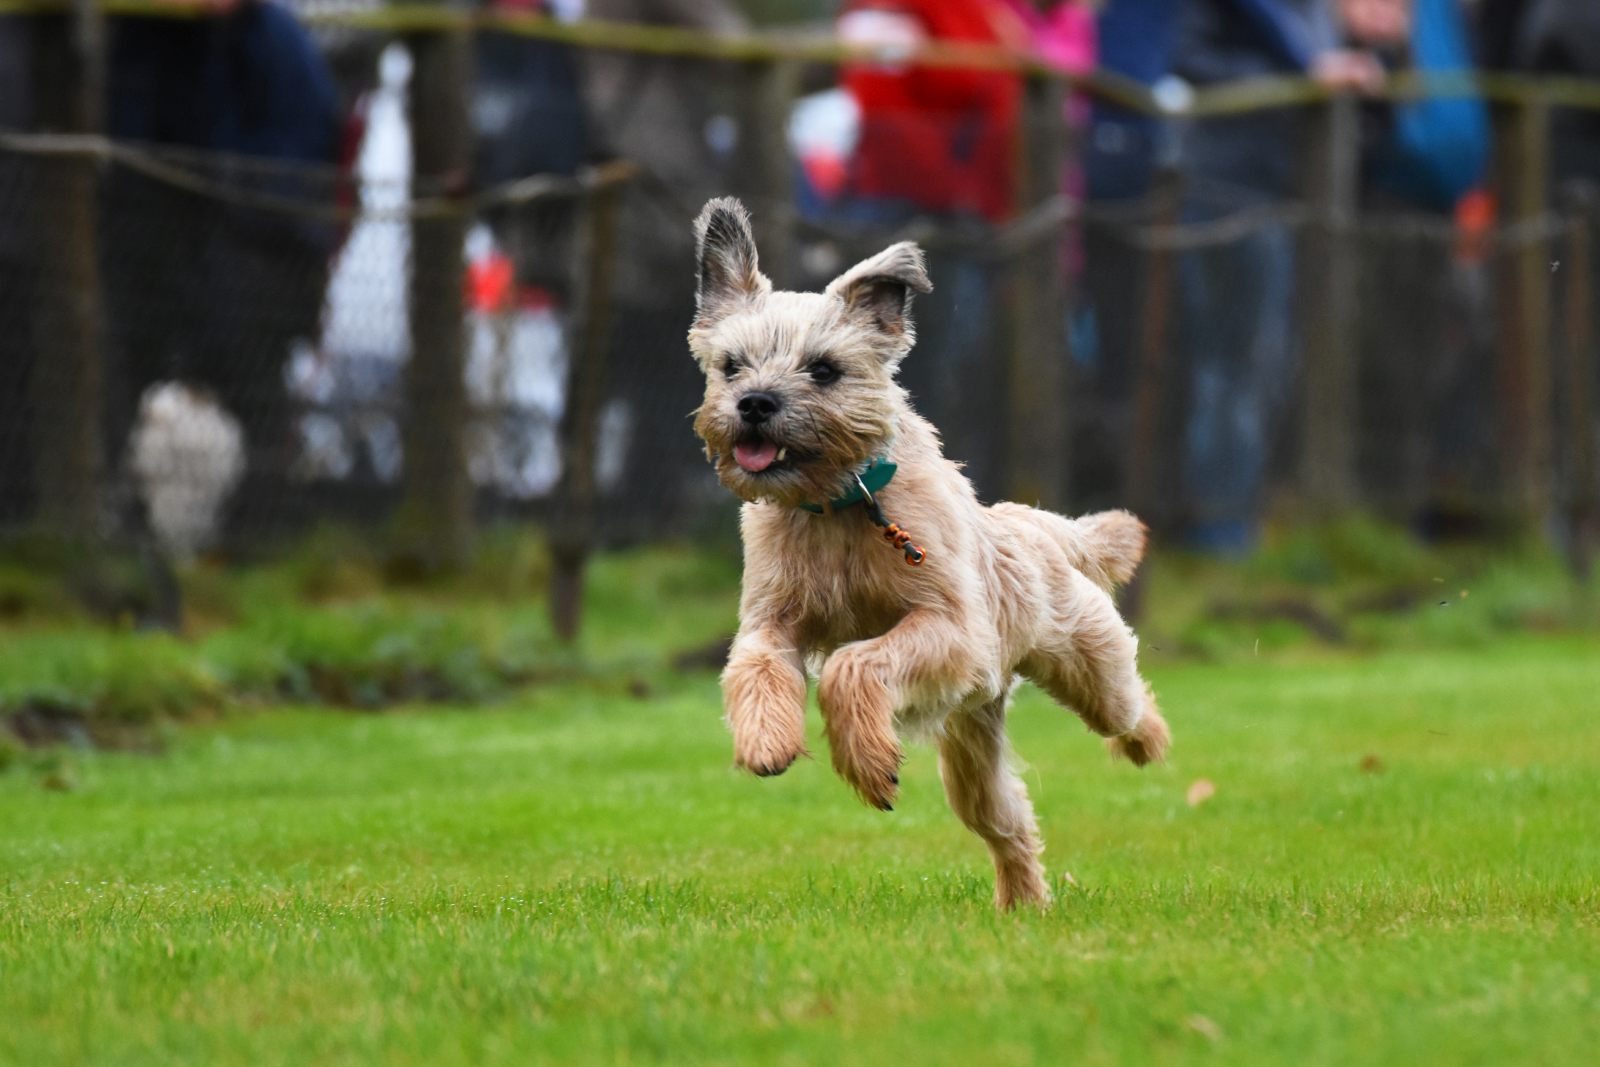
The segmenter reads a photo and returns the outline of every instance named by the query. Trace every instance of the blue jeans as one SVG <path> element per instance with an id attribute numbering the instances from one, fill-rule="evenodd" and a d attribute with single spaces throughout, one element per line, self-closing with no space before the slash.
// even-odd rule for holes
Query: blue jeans
<path id="1" fill-rule="evenodd" d="M 1184 254 L 1182 265 L 1182 296 L 1190 343 L 1191 391 L 1182 468 L 1185 495 L 1194 524 L 1190 537 L 1197 547 L 1224 552 L 1247 551 L 1254 543 L 1273 430 L 1293 382 L 1296 355 L 1291 335 L 1294 288 L 1294 248 L 1290 232 L 1280 224 L 1270 222 L 1237 241 Z"/>

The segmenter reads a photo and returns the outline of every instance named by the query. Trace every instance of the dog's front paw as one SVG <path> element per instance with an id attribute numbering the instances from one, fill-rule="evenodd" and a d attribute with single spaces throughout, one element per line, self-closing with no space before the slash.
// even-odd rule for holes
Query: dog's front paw
<path id="1" fill-rule="evenodd" d="M 881 810 L 892 811 L 899 787 L 899 770 L 905 759 L 898 741 L 892 731 L 853 730 L 844 736 L 830 731 L 830 748 L 835 771 L 855 789 L 865 803 Z"/>
<path id="2" fill-rule="evenodd" d="M 805 752 L 805 715 L 806 681 L 796 656 L 767 650 L 735 652 L 723 677 L 726 720 L 733 734 L 735 766 L 764 777 L 780 774 Z"/>
<path id="3" fill-rule="evenodd" d="M 766 729 L 736 729 L 734 739 L 734 760 L 737 767 L 761 777 L 775 776 L 783 773 L 801 756 L 806 754 L 803 733 L 799 731 L 787 731 L 770 727 Z"/>
<path id="4" fill-rule="evenodd" d="M 894 699 L 885 681 L 886 671 L 862 650 L 862 644 L 839 649 L 825 664 L 819 680 L 818 693 L 834 770 L 852 786 L 866 803 L 881 810 L 892 811 L 899 784 L 898 772 L 904 758 L 894 730 Z"/>

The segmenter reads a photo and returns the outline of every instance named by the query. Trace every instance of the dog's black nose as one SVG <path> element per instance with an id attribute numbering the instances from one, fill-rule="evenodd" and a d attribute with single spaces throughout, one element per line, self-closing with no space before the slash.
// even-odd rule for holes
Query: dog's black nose
<path id="1" fill-rule="evenodd" d="M 780 403 L 776 397 L 769 393 L 761 391 L 754 391 L 741 396 L 736 405 L 743 421 L 752 424 L 759 424 L 766 421 L 780 409 Z"/>

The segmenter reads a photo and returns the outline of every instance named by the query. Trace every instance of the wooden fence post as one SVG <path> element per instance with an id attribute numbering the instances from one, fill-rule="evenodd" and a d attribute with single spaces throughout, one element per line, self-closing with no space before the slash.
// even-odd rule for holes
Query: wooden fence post
<path id="1" fill-rule="evenodd" d="M 1140 301 L 1143 315 L 1138 335 L 1137 369 L 1133 390 L 1133 419 L 1124 495 L 1128 506 L 1150 526 L 1158 528 L 1170 524 L 1174 508 L 1162 499 L 1160 488 L 1164 428 L 1168 413 L 1170 347 L 1177 283 L 1177 253 L 1167 242 L 1157 241 L 1145 250 Z M 1152 188 L 1155 226 L 1162 234 L 1174 233 L 1180 221 L 1181 184 L 1175 172 L 1162 170 Z M 1146 588 L 1156 561 L 1148 558 L 1118 595 L 1119 606 L 1130 623 L 1137 623 L 1143 616 Z"/>
<path id="2" fill-rule="evenodd" d="M 465 388 L 464 244 L 468 218 L 463 210 L 413 220 L 409 291 L 411 354 L 405 373 L 403 502 L 399 519 L 403 547 L 428 570 L 461 567 L 469 557 L 473 532 L 473 492 L 467 465 L 466 438 L 471 415 Z M 464 193 L 469 185 L 472 143 L 468 101 L 472 89 L 471 30 L 463 26 L 412 35 L 406 40 L 414 60 L 409 97 L 415 183 Z"/>
<path id="3" fill-rule="evenodd" d="M 611 296 L 623 186 L 602 178 L 582 206 L 583 233 L 578 261 L 582 266 L 569 332 L 569 359 L 561 433 L 562 469 L 551 526 L 552 571 L 551 606 L 553 627 L 560 641 L 571 642 L 577 635 L 581 621 L 583 574 L 595 532 L 596 468 L 600 411 L 605 389 Z"/>
<path id="4" fill-rule="evenodd" d="M 1063 259 L 1064 241 L 1061 228 L 1052 227 L 1014 258 L 1010 268 L 1012 321 L 1007 369 L 1006 492 L 1009 499 L 1057 510 L 1064 508 L 1068 493 L 1068 448 L 1070 424 L 1066 384 L 1069 360 L 1067 326 L 1069 304 Z M 1020 137 L 1022 141 L 1019 207 L 1022 211 L 1044 207 L 1062 196 L 1070 142 L 1065 123 L 1065 83 L 1038 71 L 1027 75 Z"/>
<path id="5" fill-rule="evenodd" d="M 33 162 L 42 170 L 39 239 L 38 308 L 32 378 L 34 462 L 40 524 L 52 534 L 80 541 L 90 538 L 96 530 L 101 467 L 102 341 L 103 310 L 97 251 L 97 160 L 87 155 L 60 155 Z M 102 132 L 105 91 L 105 21 L 95 0 L 74 0 L 69 15 L 40 20 L 41 84 L 37 87 L 44 129 L 90 135 Z"/>
<path id="6" fill-rule="evenodd" d="M 1132 428 L 1125 494 L 1128 504 L 1149 521 L 1170 519 L 1171 506 L 1162 502 L 1160 489 L 1161 443 L 1167 416 L 1168 370 L 1176 288 L 1177 253 L 1168 242 L 1156 240 L 1144 252 L 1140 305 L 1143 313 L 1138 336 L 1137 372 L 1134 387 Z M 1152 190 L 1156 208 L 1152 222 L 1159 233 L 1172 234 L 1180 222 L 1181 185 L 1173 172 L 1162 172 Z"/>
<path id="7" fill-rule="evenodd" d="M 1301 494 L 1313 515 L 1327 516 L 1352 506 L 1357 500 L 1356 453 L 1358 364 L 1357 331 L 1359 263 L 1353 237 L 1359 204 L 1360 118 L 1358 101 L 1350 94 L 1338 94 L 1322 104 L 1312 120 L 1304 177 L 1305 199 L 1311 215 L 1299 258 L 1299 305 L 1305 345 L 1301 395 L 1302 433 L 1299 482 Z"/>
<path id="8" fill-rule="evenodd" d="M 1595 466 L 1595 421 L 1597 417 L 1594 388 L 1600 356 L 1596 348 L 1594 230 L 1600 219 L 1592 192 L 1584 190 L 1569 203 L 1568 240 L 1565 260 L 1559 267 L 1566 272 L 1565 315 L 1566 383 L 1566 452 L 1569 469 L 1568 514 L 1569 554 L 1575 572 L 1586 580 L 1591 572 L 1595 538 L 1600 534 L 1600 508 Z"/>
<path id="9" fill-rule="evenodd" d="M 1497 183 L 1503 220 L 1513 229 L 1508 265 L 1501 270 L 1501 335 L 1498 342 L 1497 389 L 1505 506 L 1524 524 L 1536 527 L 1552 514 L 1553 464 L 1551 341 L 1551 288 L 1553 284 L 1548 234 L 1542 232 L 1549 206 L 1550 108 L 1541 98 L 1522 99 L 1497 111 Z"/>
<path id="10" fill-rule="evenodd" d="M 801 69 L 796 59 L 771 58 L 746 62 L 745 67 L 753 83 L 740 116 L 735 162 L 736 184 L 751 200 L 752 221 L 762 269 L 779 289 L 794 284 L 797 265 L 795 251 L 795 174 L 787 140 L 790 111 L 799 89 Z"/>

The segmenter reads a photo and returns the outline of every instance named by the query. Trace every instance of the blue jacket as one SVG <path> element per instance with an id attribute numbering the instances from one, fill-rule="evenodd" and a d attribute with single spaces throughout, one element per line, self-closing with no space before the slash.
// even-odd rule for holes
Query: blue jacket
<path id="1" fill-rule="evenodd" d="M 1185 0 L 1179 13 L 1173 73 L 1195 85 L 1203 86 L 1259 77 L 1306 74 L 1315 56 L 1338 45 L 1329 0 Z M 1252 200 L 1290 197 L 1297 193 L 1300 177 L 1298 145 L 1303 116 L 1290 109 L 1271 109 L 1237 116 L 1194 122 L 1185 133 L 1182 167 L 1196 182 L 1195 195 L 1221 210 Z"/>
<path id="2" fill-rule="evenodd" d="M 339 99 L 330 71 L 307 32 L 288 10 L 270 0 L 248 0 L 228 16 L 187 20 L 124 18 L 117 25 L 110 71 L 108 125 L 114 138 L 175 145 L 279 160 L 336 163 L 341 129 Z"/>
<path id="3" fill-rule="evenodd" d="M 1138 198 L 1148 191 L 1165 129 L 1157 119 L 1096 100 L 1093 108 L 1091 132 L 1084 145 L 1084 160 L 1090 199 Z M 1096 21 L 1100 68 L 1150 86 L 1170 71 L 1178 7 L 1184 0 L 1116 0 L 1103 8 Z"/>
<path id="4" fill-rule="evenodd" d="M 343 118 L 335 84 L 327 65 L 310 36 L 288 10 L 271 0 L 247 0 L 228 15 L 187 20 L 128 18 L 117 20 L 109 72 L 108 129 L 119 140 L 183 147 L 283 162 L 331 165 L 338 163 Z M 322 221 L 244 208 L 231 208 L 223 213 L 237 236 L 271 242 L 293 241 L 327 252 L 336 244 L 337 228 Z M 229 175 L 233 181 L 247 181 L 255 191 L 312 202 L 328 202 L 336 191 L 325 175 Z"/>
<path id="5" fill-rule="evenodd" d="M 1488 153 L 1488 119 L 1481 99 L 1461 96 L 1370 107 L 1364 152 L 1369 185 L 1422 209 L 1449 210 L 1461 195 L 1482 180 Z M 1212 84 L 1252 77 L 1307 73 L 1317 54 L 1342 45 L 1327 0 L 1187 0 L 1180 21 L 1175 73 L 1196 84 Z M 1299 180 L 1295 114 L 1282 110 L 1198 123 L 1190 136 L 1188 163 L 1197 175 L 1270 196 L 1292 195 Z M 1470 69 L 1472 60 L 1458 0 L 1414 0 L 1413 32 L 1408 67 L 1424 74 Z"/>
<path id="6" fill-rule="evenodd" d="M 1460 197 L 1483 180 L 1488 162 L 1490 133 L 1486 106 L 1478 96 L 1428 98 L 1395 106 L 1388 135 L 1371 153 L 1368 174 L 1374 185 L 1420 207 L 1448 212 Z M 1473 62 L 1465 22 L 1457 0 L 1414 0 L 1410 69 L 1427 75 L 1472 70 Z"/>

